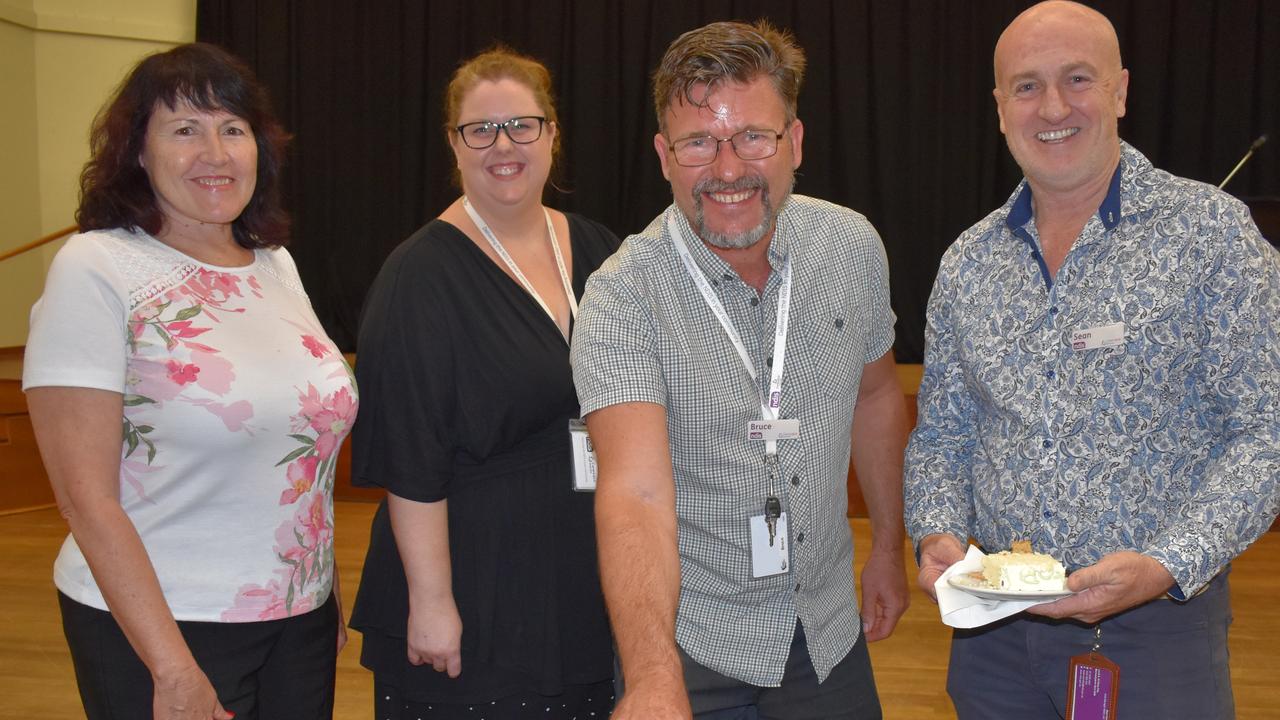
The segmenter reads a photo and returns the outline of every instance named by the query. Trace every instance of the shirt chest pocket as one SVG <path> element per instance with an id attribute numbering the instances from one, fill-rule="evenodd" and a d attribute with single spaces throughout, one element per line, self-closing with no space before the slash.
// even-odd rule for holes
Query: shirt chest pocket
<path id="1" fill-rule="evenodd" d="M 802 379 L 806 387 L 815 389 L 828 398 L 851 405 L 859 387 L 867 343 L 867 330 L 864 319 L 859 313 L 841 308 L 822 311 L 809 316 L 796 328 L 794 357 L 788 350 L 786 374 L 790 374 L 793 361 L 798 379 Z"/>

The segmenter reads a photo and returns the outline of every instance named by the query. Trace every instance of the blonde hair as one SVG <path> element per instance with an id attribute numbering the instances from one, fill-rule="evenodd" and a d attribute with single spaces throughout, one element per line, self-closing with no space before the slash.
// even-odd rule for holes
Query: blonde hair
<path id="1" fill-rule="evenodd" d="M 518 53 L 502 45 L 498 45 L 462 63 L 454 73 L 446 89 L 444 106 L 446 134 L 456 133 L 462 102 L 467 94 L 483 81 L 495 82 L 506 79 L 513 80 L 529 89 L 547 122 L 557 124 L 552 146 L 553 168 L 560 151 L 561 135 L 550 73 L 546 67 L 536 60 Z"/>

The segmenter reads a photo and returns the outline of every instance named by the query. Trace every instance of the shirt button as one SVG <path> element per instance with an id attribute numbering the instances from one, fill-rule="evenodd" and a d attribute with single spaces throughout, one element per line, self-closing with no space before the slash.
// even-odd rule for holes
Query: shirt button
<path id="1" fill-rule="evenodd" d="M 1042 444 L 1044 448 L 1051 448 L 1053 444 L 1051 439 L 1045 439 Z"/>
<path id="2" fill-rule="evenodd" d="M 800 532 L 797 537 L 796 541 L 798 542 L 796 543 L 801 543 L 804 541 L 805 537 L 805 533 L 801 532 Z"/>
<path id="3" fill-rule="evenodd" d="M 759 305 L 759 301 L 760 302 L 758 297 L 752 297 L 750 300 L 750 304 L 754 307 Z"/>
<path id="4" fill-rule="evenodd" d="M 772 356 L 770 356 L 766 358 L 766 364 L 770 367 L 772 366 L 773 360 Z"/>
<path id="5" fill-rule="evenodd" d="M 1056 374 L 1054 370 L 1050 369 L 1045 374 L 1046 378 L 1050 379 L 1054 378 Z"/>
<path id="6" fill-rule="evenodd" d="M 723 275 L 723 279 L 726 281 L 732 281 L 733 279 L 733 275 L 727 273 Z"/>
<path id="7" fill-rule="evenodd" d="M 795 592 L 799 592 L 801 587 L 800 583 L 797 583 L 795 586 Z"/>
<path id="8" fill-rule="evenodd" d="M 1050 315 L 1055 315 L 1059 313 L 1059 308 L 1056 306 L 1052 306 L 1049 310 Z"/>
<path id="9" fill-rule="evenodd" d="M 844 321 L 843 318 L 836 318 L 834 321 L 834 325 L 836 329 L 842 329 L 844 325 Z"/>
<path id="10" fill-rule="evenodd" d="M 791 484 L 794 486 L 798 486 L 800 483 L 800 479 L 798 475 L 796 475 L 791 478 Z"/>
<path id="11" fill-rule="evenodd" d="M 1051 511 L 1044 511 L 1042 516 L 1046 519 L 1050 519 L 1054 517 L 1055 513 Z"/>

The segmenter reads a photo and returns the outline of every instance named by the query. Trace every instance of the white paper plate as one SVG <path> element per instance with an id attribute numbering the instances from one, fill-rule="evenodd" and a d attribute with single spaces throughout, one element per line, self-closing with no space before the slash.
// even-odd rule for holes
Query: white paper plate
<path id="1" fill-rule="evenodd" d="M 966 573 L 962 573 L 948 577 L 948 583 L 953 587 L 980 598 L 999 601 L 1010 600 L 1055 600 L 1075 594 L 1068 590 L 1056 591 L 1043 591 L 1035 592 L 1002 590 L 993 588 L 984 580 L 979 580 Z"/>

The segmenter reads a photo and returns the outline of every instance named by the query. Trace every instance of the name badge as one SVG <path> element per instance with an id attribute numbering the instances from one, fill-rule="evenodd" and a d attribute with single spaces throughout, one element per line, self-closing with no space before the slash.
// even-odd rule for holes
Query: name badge
<path id="1" fill-rule="evenodd" d="M 800 438 L 800 421 L 796 419 L 780 419 L 778 420 L 753 420 L 748 422 L 748 440 L 774 441 Z"/>
<path id="2" fill-rule="evenodd" d="M 1119 669 L 1117 665 L 1095 651 L 1070 658 L 1066 718 L 1070 720 L 1117 720 L 1117 698 L 1119 686 Z"/>
<path id="3" fill-rule="evenodd" d="M 581 492 L 595 492 L 597 480 L 597 464 L 593 447 L 584 422 L 579 419 L 570 419 L 569 424 L 569 430 L 571 438 L 571 450 L 573 461 L 573 490 Z"/>
<path id="4" fill-rule="evenodd" d="M 751 539 L 752 577 L 758 578 L 781 574 L 789 571 L 789 552 L 788 545 L 787 512 L 781 512 L 774 522 L 774 526 L 771 530 L 764 514 L 756 515 L 749 518 Z"/>
<path id="5" fill-rule="evenodd" d="M 1105 347 L 1117 346 L 1123 344 L 1125 327 L 1123 322 L 1072 331 L 1071 340 L 1072 350 L 1081 351 Z"/>

